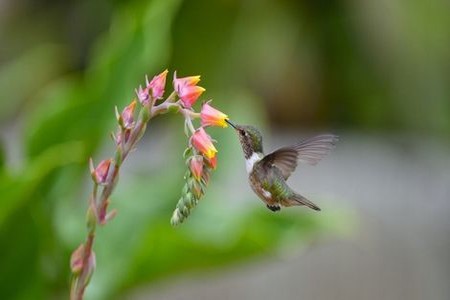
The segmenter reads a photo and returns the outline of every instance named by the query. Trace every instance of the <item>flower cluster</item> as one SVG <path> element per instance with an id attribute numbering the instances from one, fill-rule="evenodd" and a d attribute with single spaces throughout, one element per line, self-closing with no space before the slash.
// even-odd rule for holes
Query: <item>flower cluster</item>
<path id="1" fill-rule="evenodd" d="M 206 132 L 204 128 L 208 126 L 214 126 L 227 127 L 226 121 L 229 117 L 211 106 L 210 101 L 203 104 L 200 112 L 201 126 L 195 130 L 188 115 L 186 118 L 186 127 L 191 130 L 185 131 L 189 138 L 189 142 L 188 147 L 185 151 L 184 155 L 186 159 L 186 163 L 188 169 L 185 175 L 185 184 L 183 188 L 181 197 L 173 213 L 171 220 L 172 225 L 177 225 L 183 222 L 189 215 L 192 209 L 196 206 L 198 202 L 204 194 L 208 183 L 211 171 L 217 167 L 217 151 L 210 136 Z"/>
<path id="2" fill-rule="evenodd" d="M 174 73 L 173 82 L 173 92 L 163 101 L 168 71 L 166 70 L 155 76 L 149 81 L 147 77 L 145 87 L 140 86 L 136 90 L 137 99 L 133 99 L 121 112 L 116 107 L 117 131 L 111 134 L 117 148 L 113 157 L 101 161 L 96 167 L 90 159 L 90 170 L 93 182 L 93 188 L 89 201 L 86 221 L 88 233 L 87 239 L 72 253 L 70 266 L 73 274 L 71 289 L 71 299 L 82 299 L 86 288 L 97 265 L 93 248 L 95 233 L 97 225 L 104 225 L 116 215 L 116 210 L 108 211 L 109 199 L 118 180 L 119 172 L 122 164 L 130 152 L 134 149 L 146 130 L 147 123 L 156 116 L 170 112 L 176 112 L 182 114 L 185 119 L 185 131 L 188 137 L 188 146 L 185 156 L 188 168 L 185 177 L 186 181 L 181 198 L 173 214 L 171 221 L 173 225 L 179 224 L 189 215 L 191 210 L 203 195 L 209 180 L 211 170 L 215 169 L 217 164 L 217 151 L 210 136 L 203 129 L 208 126 L 215 126 L 226 127 L 227 115 L 213 108 L 209 102 L 203 104 L 200 113 L 194 111 L 193 106 L 206 89 L 197 85 L 200 80 L 200 76 L 191 76 L 179 78 Z M 202 125 L 196 130 L 192 122 L 196 119 L 200 119 Z"/>

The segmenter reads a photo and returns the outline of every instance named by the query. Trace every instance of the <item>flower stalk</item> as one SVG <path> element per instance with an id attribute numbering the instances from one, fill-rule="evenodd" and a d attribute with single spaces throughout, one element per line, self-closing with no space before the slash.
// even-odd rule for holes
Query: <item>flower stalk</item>
<path id="1" fill-rule="evenodd" d="M 192 107 L 205 89 L 196 85 L 200 80 L 200 76 L 192 76 L 181 78 L 174 77 L 173 85 L 175 90 L 164 100 L 166 78 L 168 71 L 166 70 L 149 81 L 146 76 L 146 86 L 136 89 L 137 99 L 133 99 L 130 104 L 123 109 L 121 114 L 116 107 L 116 117 L 118 125 L 116 133 L 111 134 L 116 146 L 114 157 L 102 161 L 95 167 L 91 158 L 90 163 L 90 170 L 93 182 L 93 187 L 88 203 L 88 208 L 86 216 L 87 238 L 72 254 L 71 261 L 72 279 L 70 297 L 73 300 L 83 299 L 84 293 L 94 272 L 96 265 L 95 254 L 93 250 L 96 232 L 98 225 L 104 225 L 116 215 L 116 210 L 108 210 L 110 203 L 110 197 L 118 181 L 121 166 L 127 157 L 145 133 L 148 122 L 156 116 L 171 112 L 180 113 L 185 119 L 186 134 L 188 138 L 188 147 L 185 152 L 187 171 L 185 177 L 185 185 L 182 190 L 182 195 L 176 207 L 171 220 L 172 225 L 178 225 L 185 220 L 204 194 L 210 177 L 211 170 L 215 168 L 217 161 L 217 150 L 202 126 L 196 130 L 193 121 L 199 118 L 203 126 L 222 126 L 227 116 L 208 105 L 203 114 L 195 112 Z M 139 107 L 137 118 L 135 111 Z"/>

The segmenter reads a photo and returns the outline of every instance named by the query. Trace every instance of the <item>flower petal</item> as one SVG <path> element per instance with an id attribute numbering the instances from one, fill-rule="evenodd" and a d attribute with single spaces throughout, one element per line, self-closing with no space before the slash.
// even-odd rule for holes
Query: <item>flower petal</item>
<path id="1" fill-rule="evenodd" d="M 156 99 L 161 99 L 163 96 L 165 88 L 166 78 L 168 71 L 167 69 L 158 75 L 154 76 L 150 83 L 147 84 L 147 88 L 148 90 L 152 89 L 152 96 Z"/>
<path id="2" fill-rule="evenodd" d="M 190 169 L 192 173 L 192 174 L 197 181 L 200 181 L 202 175 L 203 169 L 203 157 L 199 155 L 196 155 L 192 157 L 190 161 Z"/>
<path id="3" fill-rule="evenodd" d="M 211 139 L 207 134 L 203 128 L 199 128 L 193 135 L 191 138 L 191 142 L 192 144 L 195 148 L 209 159 L 215 156 L 215 153 L 217 153 L 217 149 L 214 146 Z"/>
<path id="4" fill-rule="evenodd" d="M 201 112 L 201 122 L 202 126 L 219 126 L 224 128 L 228 126 L 229 125 L 225 122 L 228 118 L 228 116 L 220 111 L 214 108 L 207 102 L 208 103 L 203 104 Z"/>
<path id="5" fill-rule="evenodd" d="M 191 108 L 196 101 L 199 97 L 205 90 L 203 87 L 197 86 L 197 84 L 200 80 L 200 76 L 190 76 L 181 78 L 177 78 L 175 71 L 174 76 L 173 84 L 175 90 L 182 102 L 184 107 Z"/>

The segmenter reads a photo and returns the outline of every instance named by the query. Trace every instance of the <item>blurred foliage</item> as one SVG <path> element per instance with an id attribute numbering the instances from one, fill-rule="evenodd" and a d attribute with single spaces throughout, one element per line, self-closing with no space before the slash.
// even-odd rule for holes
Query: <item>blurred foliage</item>
<path id="1" fill-rule="evenodd" d="M 69 255 L 85 236 L 83 217 L 88 193 L 87 164 L 89 156 L 100 157 L 100 153 L 112 151 L 107 132 L 114 127 L 113 107 L 123 107 L 133 96 L 133 90 L 145 77 L 167 68 L 180 71 L 180 75 L 201 74 L 207 97 L 214 97 L 216 105 L 238 120 L 264 127 L 268 121 L 278 125 L 317 127 L 343 127 L 367 130 L 403 130 L 447 134 L 450 130 L 450 48 L 450 20 L 447 16 L 449 6 L 445 0 L 418 1 L 326 1 L 224 0 L 209 2 L 196 0 L 110 1 L 8 1 L 0 7 L 0 119 L 2 126 L 0 150 L 0 294 L 6 299 L 66 298 L 69 279 Z M 125 293 L 128 288 L 192 269 L 207 269 L 273 252 L 287 244 L 308 241 L 320 232 L 342 227 L 338 218 L 326 215 L 317 218 L 307 213 L 289 212 L 278 215 L 269 214 L 261 207 L 231 205 L 220 186 L 242 163 L 238 145 L 232 133 L 213 128 L 212 132 L 222 148 L 219 159 L 223 162 L 214 178 L 206 198 L 186 224 L 175 230 L 169 225 L 169 217 L 178 197 L 183 175 L 181 152 L 185 144 L 180 120 L 174 116 L 162 122 L 157 118 L 149 128 L 146 141 L 152 149 L 140 149 L 142 162 L 149 160 L 148 170 L 136 165 L 122 177 L 112 202 L 119 211 L 118 217 L 100 231 L 95 248 L 99 267 L 88 290 L 90 299 L 105 299 Z M 171 158 L 150 157 L 156 148 Z M 234 193 L 240 201 L 246 197 Z"/>

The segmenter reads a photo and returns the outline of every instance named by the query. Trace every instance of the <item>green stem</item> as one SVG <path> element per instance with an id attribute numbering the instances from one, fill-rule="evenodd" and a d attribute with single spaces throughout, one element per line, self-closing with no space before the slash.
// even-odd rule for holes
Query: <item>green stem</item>
<path id="1" fill-rule="evenodd" d="M 186 123 L 191 133 L 196 132 L 191 119 L 200 118 L 200 114 L 188 109 L 182 108 L 181 103 L 176 101 L 177 92 L 172 92 L 170 96 L 161 104 L 154 106 L 154 103 L 143 107 L 127 141 L 125 141 L 125 131 L 121 129 L 121 142 L 117 145 L 116 154 L 120 154 L 120 159 L 115 159 L 108 183 L 104 186 L 99 196 L 98 193 L 98 185 L 94 183 L 93 191 L 89 200 L 95 210 L 96 222 L 103 226 L 106 222 L 107 211 L 109 198 L 113 191 L 118 179 L 120 168 L 129 153 L 135 146 L 142 136 L 145 131 L 148 122 L 153 118 L 159 115 L 172 111 L 176 111 L 181 113 L 185 117 Z M 91 276 L 93 271 L 89 265 L 93 252 L 93 246 L 95 238 L 96 226 L 88 226 L 88 236 L 84 245 L 82 269 L 79 274 L 74 276 L 72 280 L 70 299 L 75 300 L 79 300 L 83 299 L 84 292 L 89 282 L 89 276 Z"/>

